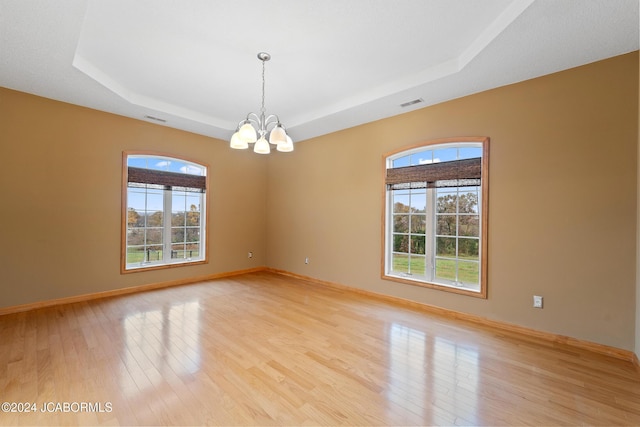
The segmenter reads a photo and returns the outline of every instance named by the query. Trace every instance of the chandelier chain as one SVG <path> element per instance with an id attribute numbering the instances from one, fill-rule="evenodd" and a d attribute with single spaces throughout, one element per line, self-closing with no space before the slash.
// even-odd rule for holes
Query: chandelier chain
<path id="1" fill-rule="evenodd" d="M 262 60 L 262 103 L 261 112 L 263 116 L 266 110 L 265 107 L 265 60 Z"/>

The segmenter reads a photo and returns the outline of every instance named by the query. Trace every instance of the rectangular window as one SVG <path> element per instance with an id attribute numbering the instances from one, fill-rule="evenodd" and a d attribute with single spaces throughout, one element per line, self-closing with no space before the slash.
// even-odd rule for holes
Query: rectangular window
<path id="1" fill-rule="evenodd" d="M 122 271 L 133 271 L 144 269 L 174 266 L 206 261 L 205 247 L 206 167 L 186 160 L 167 157 L 125 153 L 124 168 L 123 192 L 126 196 L 123 224 L 123 252 Z"/>
<path id="2" fill-rule="evenodd" d="M 385 156 L 385 217 L 383 278 L 413 284 L 482 297 L 486 297 L 486 240 L 488 176 L 488 137 L 458 141 L 436 141 Z"/>

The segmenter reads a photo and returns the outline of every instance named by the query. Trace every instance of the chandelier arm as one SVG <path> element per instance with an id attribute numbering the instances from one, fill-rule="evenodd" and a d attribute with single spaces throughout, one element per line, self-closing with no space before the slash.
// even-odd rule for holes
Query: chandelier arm
<path id="1" fill-rule="evenodd" d="M 269 131 L 278 124 L 283 127 L 277 115 L 273 114 L 274 115 L 270 115 L 265 119 L 264 124 L 265 130 Z M 269 126 L 272 126 L 270 130 Z"/>
<path id="2" fill-rule="evenodd" d="M 239 122 L 238 123 L 237 127 L 236 131 L 237 130 L 243 125 L 248 122 L 252 122 L 252 120 L 250 120 L 249 115 L 247 117 Z M 252 114 L 251 112 L 250 114 Z"/>
<path id="3" fill-rule="evenodd" d="M 260 117 L 256 114 L 252 112 L 248 114 L 244 120 L 240 122 L 242 124 L 246 123 L 250 123 L 255 127 L 259 129 L 261 126 L 261 121 Z"/>

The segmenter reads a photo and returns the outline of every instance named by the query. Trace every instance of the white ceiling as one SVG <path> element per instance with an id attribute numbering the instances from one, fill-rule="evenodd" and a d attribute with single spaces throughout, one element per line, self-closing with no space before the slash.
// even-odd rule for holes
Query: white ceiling
<path id="1" fill-rule="evenodd" d="M 455 98 L 630 52 L 639 49 L 639 0 L 169 0 L 0 0 L 0 86 L 150 122 L 146 116 L 162 118 L 167 126 L 227 140 L 248 112 L 259 112 L 261 99 L 261 64 L 255 55 L 263 50 L 273 56 L 266 64 L 266 114 L 277 114 L 295 142 Z M 416 99 L 425 101 L 403 109 L 400 104 Z"/>

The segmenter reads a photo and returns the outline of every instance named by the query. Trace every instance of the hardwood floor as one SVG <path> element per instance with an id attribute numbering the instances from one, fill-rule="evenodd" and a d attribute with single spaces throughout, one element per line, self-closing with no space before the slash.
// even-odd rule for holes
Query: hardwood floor
<path id="1" fill-rule="evenodd" d="M 15 403 L 8 408 L 24 412 L 0 412 L 0 425 L 477 425 L 640 425 L 640 375 L 629 362 L 426 313 L 265 271 L 202 283 L 0 316 L 0 402 Z"/>

